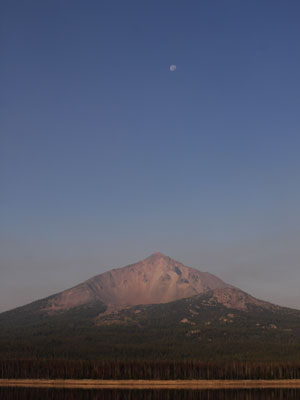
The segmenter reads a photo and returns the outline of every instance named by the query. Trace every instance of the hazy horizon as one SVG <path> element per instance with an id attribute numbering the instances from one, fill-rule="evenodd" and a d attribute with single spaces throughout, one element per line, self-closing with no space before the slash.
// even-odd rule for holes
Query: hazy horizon
<path id="1" fill-rule="evenodd" d="M 15 307 L 21 306 L 31 302 L 48 296 L 64 290 L 76 285 L 94 276 L 105 272 L 115 268 L 120 268 L 139 261 L 151 255 L 149 254 L 139 259 L 136 259 L 122 265 L 116 265 L 106 268 L 101 268 L 100 272 L 95 272 L 94 275 L 82 277 L 81 281 L 70 280 L 69 284 L 67 283 L 69 276 L 65 277 L 64 284 L 52 283 L 52 289 L 50 284 L 45 288 L 44 284 L 30 288 L 34 291 L 30 295 L 28 287 L 24 286 L 24 291 L 18 291 L 17 293 L 13 293 L 15 302 L 15 305 L 13 305 L 8 308 L 0 309 L 0 312 L 9 310 Z M 237 272 L 232 268 L 227 270 L 227 274 L 225 270 L 223 275 L 220 273 L 215 276 L 222 278 L 227 283 L 232 284 L 249 293 L 263 300 L 267 300 L 279 305 L 288 307 L 297 308 L 293 303 L 295 299 L 292 294 L 289 298 L 285 293 L 283 298 L 280 297 L 281 292 L 277 293 L 274 289 L 273 294 L 270 284 L 270 291 L 265 294 L 263 285 L 256 285 L 255 287 L 251 287 L 251 283 L 249 283 L 249 279 L 250 273 L 247 279 L 248 281 L 248 285 L 246 279 L 244 282 L 234 279 L 234 275 Z M 202 269 L 196 265 L 188 265 L 183 260 L 177 259 L 175 260 L 182 262 L 184 265 L 195 268 L 204 272 L 209 272 L 213 274 L 217 274 L 211 269 Z M 278 282 L 276 285 L 275 279 L 272 279 L 273 284 L 275 282 L 274 288 L 278 287 Z M 226 279 L 226 276 L 231 277 L 231 280 Z M 23 303 L 19 303 L 23 297 Z M 263 277 L 262 273 L 261 277 Z"/>
<path id="2" fill-rule="evenodd" d="M 296 1 L 218 1 L 213 2 L 183 1 L 146 2 L 132 1 L 37 1 L 4 0 L 0 6 L 1 47 L 0 176 L 1 191 L 0 206 L 0 312 L 22 305 L 68 288 L 104 271 L 134 263 L 158 250 L 188 266 L 209 272 L 259 298 L 282 305 L 300 309 L 300 215 L 299 158 L 300 138 L 299 19 L 300 3 Z"/>

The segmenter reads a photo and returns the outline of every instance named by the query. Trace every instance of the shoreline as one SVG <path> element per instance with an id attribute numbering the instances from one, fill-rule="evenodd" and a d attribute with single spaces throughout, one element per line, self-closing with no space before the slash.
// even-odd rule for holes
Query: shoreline
<path id="1" fill-rule="evenodd" d="M 0 379 L 0 387 L 19 387 L 42 388 L 58 388 L 81 389 L 265 389 L 270 388 L 274 389 L 278 388 L 287 389 L 300 389 L 300 379 L 274 380 L 105 380 L 73 379 Z"/>

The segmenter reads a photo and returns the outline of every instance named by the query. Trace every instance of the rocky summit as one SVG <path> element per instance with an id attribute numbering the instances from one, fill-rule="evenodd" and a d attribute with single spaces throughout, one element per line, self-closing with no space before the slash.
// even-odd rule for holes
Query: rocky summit
<path id="1" fill-rule="evenodd" d="M 194 268 L 188 267 L 177 261 L 159 252 L 158 252 L 137 263 L 120 268 L 114 269 L 94 277 L 80 284 L 75 287 L 64 291 L 52 297 L 46 304 L 45 311 L 54 312 L 68 310 L 80 306 L 100 301 L 108 305 L 125 306 L 143 304 L 153 304 L 166 303 L 206 292 L 211 290 L 223 288 L 230 286 L 215 276 L 207 272 L 202 272 Z"/>

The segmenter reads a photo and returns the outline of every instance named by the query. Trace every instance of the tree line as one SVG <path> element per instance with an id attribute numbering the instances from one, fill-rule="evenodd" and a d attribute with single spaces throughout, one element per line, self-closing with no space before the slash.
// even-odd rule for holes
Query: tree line
<path id="1" fill-rule="evenodd" d="M 38 399 L 49 400 L 94 400 L 98 399 L 105 400 L 229 400 L 268 400 L 272 399 L 283 400 L 299 400 L 299 390 L 295 389 L 284 389 L 252 390 L 221 389 L 197 390 L 180 390 L 166 389 L 160 390 L 152 389 L 144 390 L 132 389 L 128 390 L 108 389 L 91 389 L 87 390 L 73 389 L 69 389 L 23 388 L 15 388 L 17 387 L 6 388 L 0 387 L 0 400 L 34 400 Z"/>
<path id="2" fill-rule="evenodd" d="M 177 361 L 116 361 L 94 360 L 34 359 L 12 359 L 8 360 L 0 360 L 0 379 L 104 379 L 160 379 L 164 380 L 179 379 L 300 379 L 300 363 L 256 363 L 250 362 L 211 363 L 206 363 L 195 360 Z"/>

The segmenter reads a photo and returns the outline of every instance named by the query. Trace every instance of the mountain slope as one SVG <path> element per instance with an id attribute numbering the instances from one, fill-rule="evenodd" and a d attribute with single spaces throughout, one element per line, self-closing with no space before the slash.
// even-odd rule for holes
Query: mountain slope
<path id="1" fill-rule="evenodd" d="M 45 307 L 45 311 L 50 312 L 59 312 L 71 309 L 80 306 L 100 301 L 106 304 L 113 304 L 119 306 L 124 306 L 142 304 L 148 304 L 165 303 L 194 295 L 217 288 L 221 288 L 229 286 L 220 279 L 213 275 L 207 272 L 201 272 L 196 269 L 185 266 L 181 263 L 166 256 L 161 253 L 154 253 L 149 257 L 142 261 L 122 268 L 114 269 L 105 273 L 98 275 L 75 287 L 64 291 L 49 299 Z"/>
<path id="2" fill-rule="evenodd" d="M 236 288 L 217 289 L 201 294 L 167 303 L 129 306 L 110 310 L 101 303 L 95 303 L 71 309 L 67 311 L 50 315 L 36 313 L 35 317 L 19 309 L 19 316 L 6 313 L 6 320 L 4 314 L 0 315 L 0 358 L 55 358 L 88 359 L 146 359 L 150 360 L 163 359 L 200 359 L 204 361 L 297 361 L 300 356 L 300 312 L 259 301 Z M 239 299 L 237 308 L 235 302 Z"/>
<path id="3" fill-rule="evenodd" d="M 281 307 L 255 298 L 239 289 L 225 283 L 213 275 L 195 270 L 159 253 L 155 254 L 140 262 L 99 275 L 73 288 L 22 307 L 0 314 L 0 358 L 45 358 L 49 357 L 91 359 L 172 359 L 199 358 L 203 360 L 255 360 L 266 361 L 297 360 L 300 356 L 300 311 Z"/>

